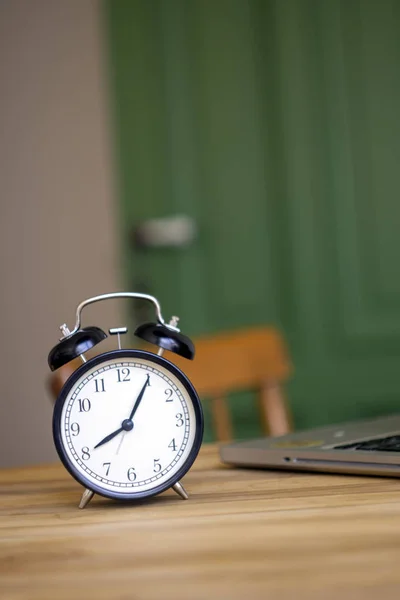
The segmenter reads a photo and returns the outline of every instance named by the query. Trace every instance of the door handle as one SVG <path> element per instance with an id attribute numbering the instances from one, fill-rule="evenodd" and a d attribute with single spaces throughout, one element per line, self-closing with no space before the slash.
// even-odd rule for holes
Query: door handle
<path id="1" fill-rule="evenodd" d="M 174 215 L 170 216 L 145 220 L 141 222 L 133 228 L 132 239 L 135 249 L 156 248 L 181 248 L 189 246 L 197 238 L 197 227 L 195 221 L 192 217 L 185 215 Z"/>

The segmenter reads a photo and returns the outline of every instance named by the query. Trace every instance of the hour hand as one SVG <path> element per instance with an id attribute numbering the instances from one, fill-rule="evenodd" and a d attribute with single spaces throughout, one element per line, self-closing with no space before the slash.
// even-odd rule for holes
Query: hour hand
<path id="1" fill-rule="evenodd" d="M 94 448 L 95 449 L 111 440 L 125 429 L 122 427 L 119 428 L 119 429 L 108 435 L 99 442 Z"/>

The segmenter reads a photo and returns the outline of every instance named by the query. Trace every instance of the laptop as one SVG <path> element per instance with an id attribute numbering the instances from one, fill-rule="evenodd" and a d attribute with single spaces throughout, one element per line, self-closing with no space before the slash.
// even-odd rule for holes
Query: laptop
<path id="1" fill-rule="evenodd" d="M 269 437 L 231 443 L 221 446 L 220 451 L 222 462 L 234 466 L 341 473 L 400 477 L 400 415 L 396 415 L 368 420 L 351 422 L 340 425 L 323 427 L 289 434 L 278 437 Z"/>

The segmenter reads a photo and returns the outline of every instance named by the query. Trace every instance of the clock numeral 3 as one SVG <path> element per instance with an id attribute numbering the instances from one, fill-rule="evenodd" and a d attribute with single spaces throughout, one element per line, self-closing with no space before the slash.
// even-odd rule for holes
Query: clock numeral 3
<path id="1" fill-rule="evenodd" d="M 168 446 L 170 448 L 174 451 L 176 451 L 177 447 L 176 446 L 175 438 L 173 438 Z"/>
<path id="2" fill-rule="evenodd" d="M 106 471 L 105 475 L 108 476 L 110 468 L 111 463 L 109 462 L 105 462 L 104 464 L 103 462 L 103 467 L 107 468 L 106 469 Z"/>
<path id="3" fill-rule="evenodd" d="M 96 379 L 95 382 L 95 392 L 105 392 L 105 390 L 104 379 L 102 378 L 100 379 Z"/>
<path id="4" fill-rule="evenodd" d="M 89 399 L 87 398 L 83 399 L 79 399 L 78 401 L 79 405 L 79 412 L 89 412 L 91 408 L 91 403 Z"/>
<path id="5" fill-rule="evenodd" d="M 70 428 L 73 436 L 75 437 L 79 435 L 80 431 L 80 427 L 78 423 L 74 422 L 75 423 L 72 423 Z"/>
<path id="6" fill-rule="evenodd" d="M 82 455 L 82 460 L 89 460 L 90 458 L 89 448 L 87 447 L 82 447 L 81 451 Z"/>
<path id="7" fill-rule="evenodd" d="M 161 460 L 159 459 L 154 459 L 154 465 L 153 472 L 156 473 L 160 472 L 162 468 L 162 467 L 159 461 Z"/>
<path id="8" fill-rule="evenodd" d="M 135 481 L 136 479 L 136 475 L 135 468 L 131 467 L 127 472 L 127 477 L 129 481 Z"/>
<path id="9" fill-rule="evenodd" d="M 184 423 L 184 421 L 182 417 L 182 413 L 177 413 L 176 416 L 177 421 L 176 426 L 177 427 L 182 427 Z"/>
<path id="10" fill-rule="evenodd" d="M 124 368 L 120 369 L 117 369 L 118 381 L 119 382 L 126 382 L 130 381 L 130 369 L 128 368 Z"/>

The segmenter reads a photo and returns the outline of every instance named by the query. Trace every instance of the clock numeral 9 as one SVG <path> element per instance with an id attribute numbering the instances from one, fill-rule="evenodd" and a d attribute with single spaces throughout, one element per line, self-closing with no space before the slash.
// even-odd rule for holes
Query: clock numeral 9
<path id="1" fill-rule="evenodd" d="M 72 423 L 70 428 L 73 436 L 75 437 L 79 435 L 80 431 L 80 427 L 78 423 L 74 422 L 75 423 Z"/>
<path id="2" fill-rule="evenodd" d="M 130 376 L 129 378 L 130 373 L 130 369 L 128 368 L 123 368 L 121 369 L 117 369 L 118 381 L 119 382 L 129 382 L 130 380 Z"/>
<path id="3" fill-rule="evenodd" d="M 136 475 L 135 469 L 132 466 L 127 472 L 127 477 L 129 481 L 135 481 L 137 476 Z"/>
<path id="4" fill-rule="evenodd" d="M 78 400 L 79 406 L 79 412 L 89 412 L 91 408 L 91 403 L 89 399 L 88 398 L 84 398 L 84 399 L 81 400 L 81 399 Z"/>
<path id="5" fill-rule="evenodd" d="M 184 421 L 182 417 L 182 413 L 177 413 L 176 416 L 177 421 L 176 426 L 177 427 L 182 427 L 184 423 Z"/>
<path id="6" fill-rule="evenodd" d="M 81 451 L 82 455 L 82 460 L 89 460 L 90 458 L 89 448 L 87 447 L 82 447 Z"/>
<path id="7" fill-rule="evenodd" d="M 172 393 L 173 395 L 173 390 L 171 389 L 166 389 L 164 392 L 165 395 L 167 396 L 166 401 L 167 402 L 173 402 Z"/>
<path id="8" fill-rule="evenodd" d="M 154 465 L 153 472 L 156 473 L 160 472 L 162 468 L 162 467 L 159 461 L 161 460 L 159 459 L 154 459 Z"/>

